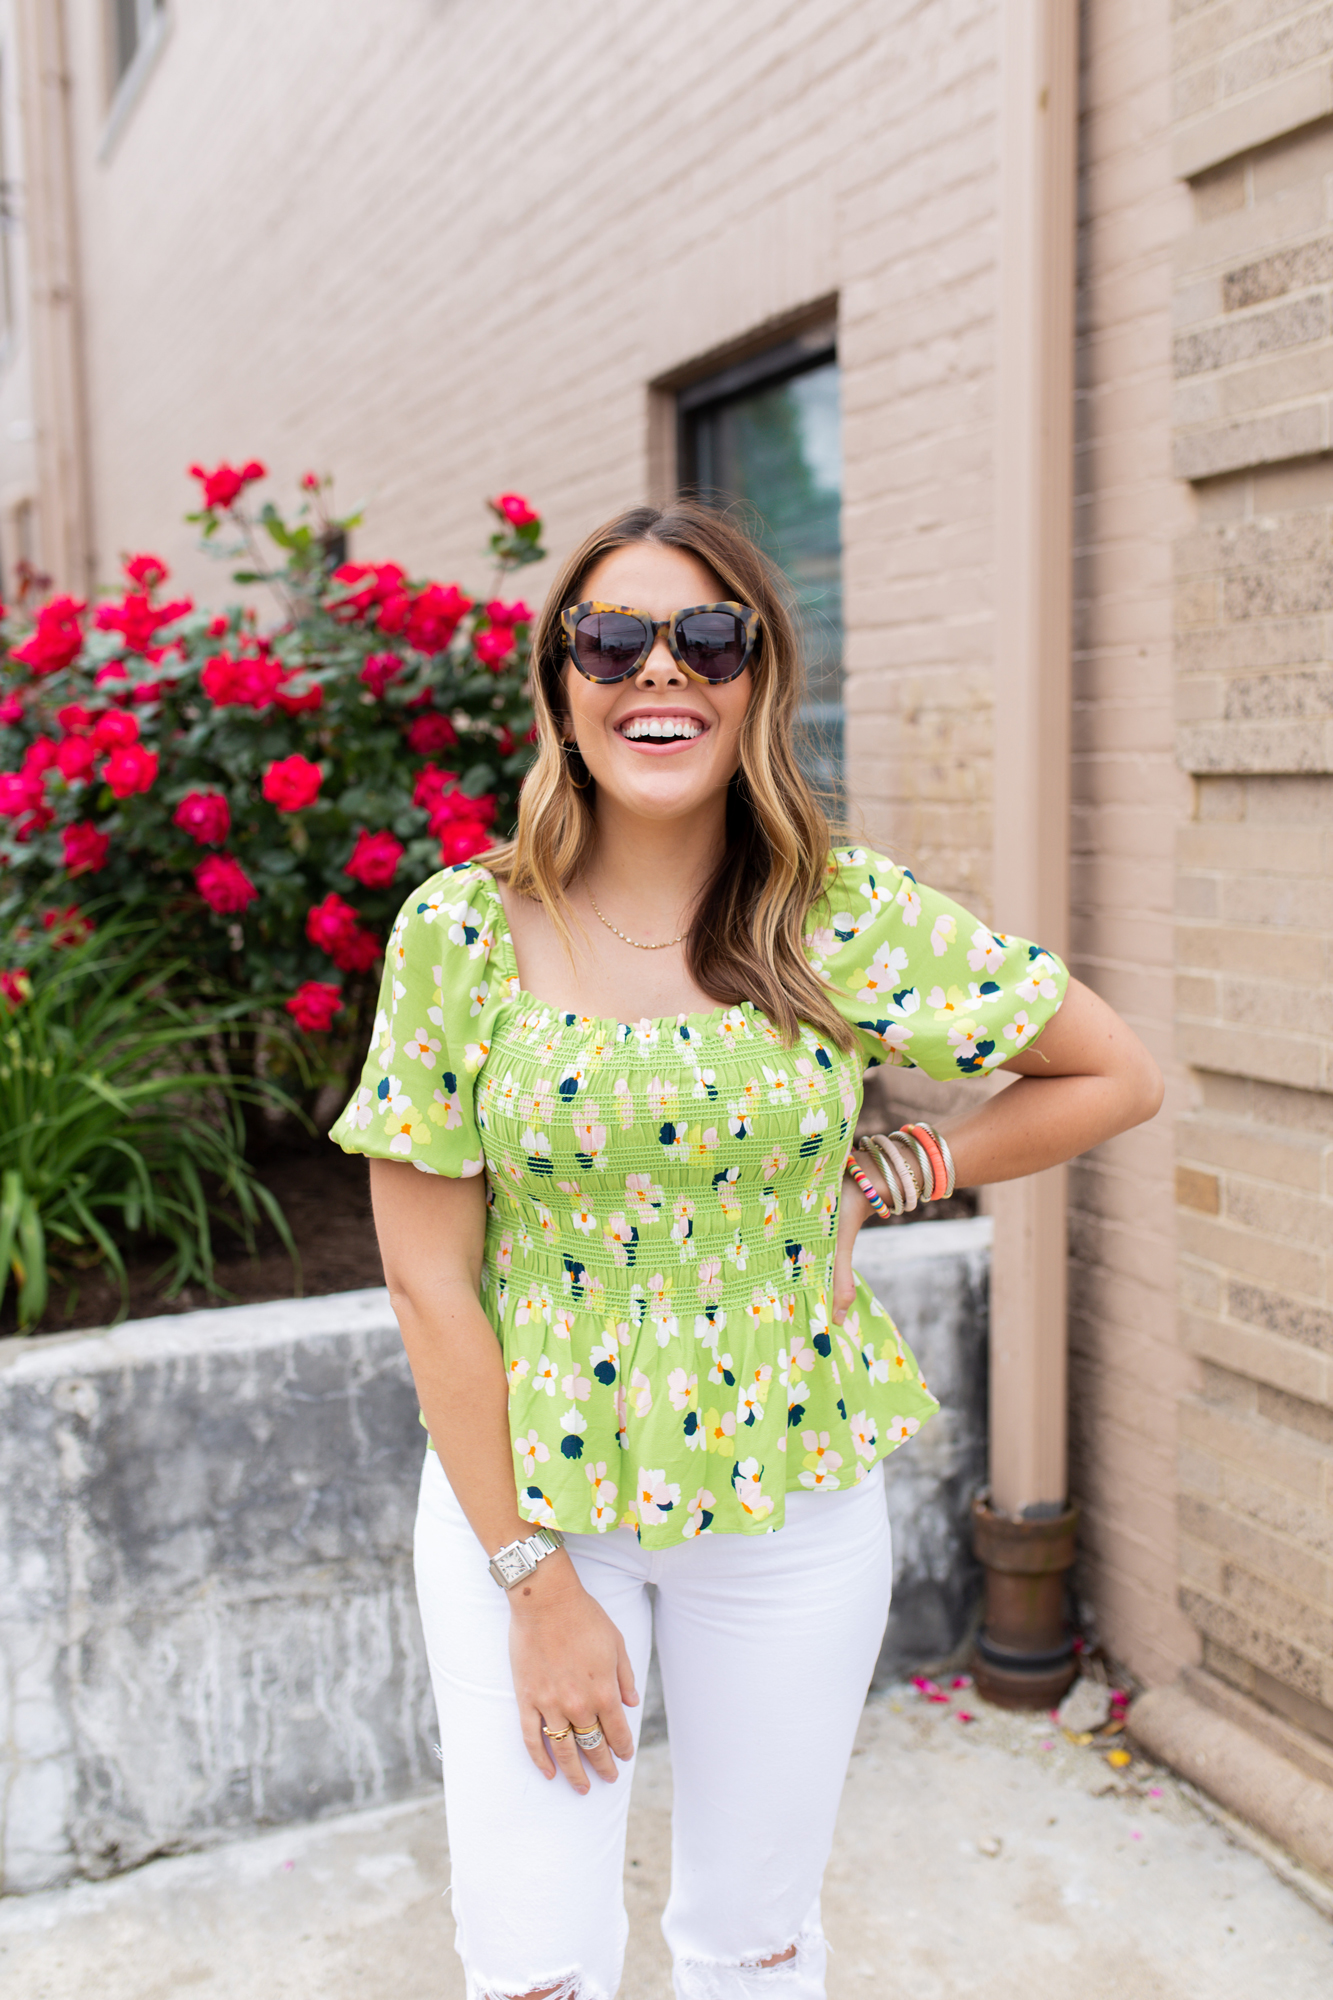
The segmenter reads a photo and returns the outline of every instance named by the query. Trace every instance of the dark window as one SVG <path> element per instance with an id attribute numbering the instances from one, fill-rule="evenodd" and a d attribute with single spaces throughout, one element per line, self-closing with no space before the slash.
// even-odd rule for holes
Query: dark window
<path id="1" fill-rule="evenodd" d="M 838 798 L 843 764 L 843 637 L 840 530 L 841 454 L 839 368 L 830 342 L 792 342 L 679 392 L 679 455 L 682 489 L 720 507 L 741 501 L 766 548 L 787 574 L 795 590 L 804 646 L 807 688 L 799 726 L 801 763 L 810 776 Z"/>

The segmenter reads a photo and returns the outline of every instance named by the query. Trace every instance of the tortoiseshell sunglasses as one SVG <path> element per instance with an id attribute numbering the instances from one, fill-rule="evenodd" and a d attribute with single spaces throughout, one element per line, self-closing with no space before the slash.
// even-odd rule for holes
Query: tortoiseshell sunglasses
<path id="1" fill-rule="evenodd" d="M 674 659 L 692 679 L 714 686 L 735 680 L 744 670 L 755 651 L 760 629 L 760 614 L 744 604 L 729 601 L 682 608 L 663 621 L 637 609 L 590 600 L 564 609 L 560 614 L 565 646 L 577 670 L 592 682 L 608 686 L 631 677 L 643 666 L 662 632 Z"/>

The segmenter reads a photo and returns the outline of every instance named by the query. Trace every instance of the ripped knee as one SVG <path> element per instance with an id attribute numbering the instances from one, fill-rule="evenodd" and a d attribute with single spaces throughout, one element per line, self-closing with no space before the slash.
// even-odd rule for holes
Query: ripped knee
<path id="1" fill-rule="evenodd" d="M 503 1993 L 492 1991 L 485 1994 L 482 2000 L 583 2000 L 584 1991 L 577 1973 L 562 1978 L 554 1984 L 547 1984 L 528 1989 L 521 1993 Z"/>
<path id="2" fill-rule="evenodd" d="M 761 1959 L 749 1961 L 742 1969 L 768 1969 L 787 1963 L 795 1958 L 798 1946 L 794 1943 L 783 1951 Z"/>

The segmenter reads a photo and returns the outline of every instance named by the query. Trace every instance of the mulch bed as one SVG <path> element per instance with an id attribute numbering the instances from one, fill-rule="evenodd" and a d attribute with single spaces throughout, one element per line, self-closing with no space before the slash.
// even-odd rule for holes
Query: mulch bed
<path id="1" fill-rule="evenodd" d="M 302 1296 L 317 1296 L 384 1283 L 370 1207 L 367 1162 L 326 1144 L 273 1156 L 260 1167 L 260 1178 L 274 1191 L 286 1215 L 302 1261 Z M 290 1258 L 269 1224 L 257 1232 L 258 1253 L 252 1260 L 227 1230 L 215 1229 L 216 1275 L 227 1296 L 211 1297 L 199 1286 L 188 1287 L 172 1298 L 163 1297 L 157 1276 L 163 1253 L 145 1248 L 126 1259 L 130 1283 L 129 1318 L 186 1312 L 210 1305 L 259 1302 L 293 1297 L 296 1289 Z M 80 1275 L 72 1286 L 53 1287 L 52 1300 L 39 1331 L 44 1334 L 108 1325 L 120 1311 L 120 1291 L 114 1280 L 95 1272 Z M 0 1335 L 15 1333 L 12 1297 L 0 1319 Z"/>

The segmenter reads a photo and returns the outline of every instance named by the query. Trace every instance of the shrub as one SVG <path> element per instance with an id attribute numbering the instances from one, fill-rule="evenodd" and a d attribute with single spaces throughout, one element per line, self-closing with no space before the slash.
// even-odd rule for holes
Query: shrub
<path id="1" fill-rule="evenodd" d="M 171 1250 L 159 1274 L 168 1296 L 191 1281 L 216 1292 L 212 1225 L 219 1220 L 253 1250 L 255 1222 L 267 1215 L 295 1261 L 295 1249 L 280 1207 L 244 1162 L 244 1105 L 286 1102 L 272 1086 L 236 1078 L 217 1064 L 219 1044 L 254 1005 L 244 1002 L 206 1012 L 175 999 L 171 985 L 186 963 L 164 964 L 157 928 L 114 917 L 96 932 L 72 909 L 36 937 L 22 939 L 29 960 L 24 972 L 0 974 L 0 1304 L 14 1279 L 21 1332 L 40 1320 L 48 1301 L 52 1263 L 80 1270 L 109 1263 L 127 1297 L 123 1245 L 135 1241 L 164 1240 Z"/>
<path id="2" fill-rule="evenodd" d="M 124 589 L 93 607 L 64 595 L 4 622 L 8 655 L 0 679 L 0 922 L 93 896 L 130 916 L 150 915 L 191 963 L 201 995 L 245 991 L 324 1041 L 322 1075 L 336 1078 L 367 1034 L 383 939 L 405 888 L 441 864 L 467 860 L 513 823 L 518 788 L 532 754 L 532 711 L 526 695 L 530 610 L 500 595 L 507 573 L 541 557 L 539 518 L 520 495 L 492 501 L 494 584 L 484 603 L 456 585 L 410 579 L 399 565 L 342 561 L 351 521 L 328 512 L 329 482 L 307 474 L 294 518 L 249 500 L 265 469 L 256 462 L 192 471 L 203 485 L 197 520 L 206 541 L 241 561 L 233 580 L 270 588 L 280 609 L 270 629 L 241 604 L 213 616 L 165 593 L 167 566 L 149 554 L 126 558 Z"/>

